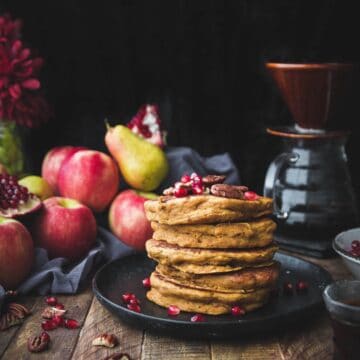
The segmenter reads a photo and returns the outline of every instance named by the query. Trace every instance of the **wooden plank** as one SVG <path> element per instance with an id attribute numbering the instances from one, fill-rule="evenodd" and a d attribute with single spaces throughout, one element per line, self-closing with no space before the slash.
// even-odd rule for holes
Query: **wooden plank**
<path id="1" fill-rule="evenodd" d="M 51 342 L 49 350 L 38 354 L 33 354 L 27 351 L 27 341 L 29 337 L 41 333 L 41 314 L 45 306 L 44 297 L 37 297 L 36 301 L 33 308 L 33 314 L 23 325 L 15 335 L 5 352 L 2 359 L 10 360 L 41 359 L 61 360 L 70 359 L 81 329 L 73 329 L 59 328 L 49 332 L 51 338 Z M 66 316 L 78 320 L 81 326 L 86 316 L 93 297 L 92 290 L 89 289 L 79 294 L 72 296 L 57 296 L 58 300 L 63 303 L 68 311 Z"/>
<path id="2" fill-rule="evenodd" d="M 326 314 L 324 312 L 321 317 L 315 318 L 313 322 L 307 326 L 303 326 L 299 325 L 299 327 L 290 329 L 284 335 L 280 336 L 279 343 L 284 359 L 299 360 L 315 359 L 322 360 L 332 359 L 333 352 L 332 335 L 332 331 L 329 320 Z"/>
<path id="3" fill-rule="evenodd" d="M 4 353 L 6 349 L 9 345 L 11 341 L 19 330 L 23 324 L 20 324 L 22 325 L 12 327 L 5 331 L 0 332 L 0 359 Z M 22 297 L 17 300 L 20 304 L 21 304 L 25 305 L 32 313 L 33 311 L 33 307 L 36 301 L 36 297 Z M 26 318 L 25 322 L 30 320 L 31 316 L 31 315 L 27 318 Z"/>
<path id="4" fill-rule="evenodd" d="M 190 360 L 194 359 L 199 360 L 207 360 L 211 359 L 210 344 L 205 341 L 183 340 L 145 332 L 145 334 L 142 349 L 141 360 L 158 360 L 162 359 L 181 360 Z"/>
<path id="5" fill-rule="evenodd" d="M 72 359 L 76 360 L 81 359 L 95 359 L 100 360 L 111 354 L 121 352 L 128 353 L 132 360 L 140 359 L 142 339 L 143 339 L 143 331 L 132 328 L 122 322 L 118 319 L 106 309 L 94 298 L 83 328 L 80 333 L 80 335 L 73 354 Z M 102 347 L 94 346 L 92 344 L 93 339 L 103 333 L 112 333 L 119 339 L 119 345 L 112 349 Z"/>
<path id="6" fill-rule="evenodd" d="M 229 360 L 263 360 L 274 359 L 281 360 L 283 357 L 277 338 L 266 338 L 262 336 L 256 339 L 245 339 L 234 341 L 228 341 L 214 342 L 211 346 L 211 350 L 212 360 L 220 360 L 224 359 Z"/>

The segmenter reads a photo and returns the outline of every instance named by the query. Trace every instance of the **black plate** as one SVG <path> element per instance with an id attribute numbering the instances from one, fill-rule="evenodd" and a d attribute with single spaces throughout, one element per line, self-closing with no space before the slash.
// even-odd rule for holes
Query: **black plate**
<path id="1" fill-rule="evenodd" d="M 325 286 L 332 281 L 330 274 L 320 267 L 298 258 L 277 252 L 275 258 L 283 264 L 279 282 L 279 289 L 286 280 L 295 284 L 300 279 L 309 282 L 309 288 L 307 292 L 301 294 L 285 295 L 281 289 L 277 296 L 272 297 L 271 301 L 261 309 L 251 312 L 240 318 L 229 315 L 213 316 L 205 315 L 206 322 L 190 322 L 191 313 L 182 312 L 176 317 L 168 317 L 166 309 L 147 300 L 145 296 L 146 290 L 142 284 L 142 279 L 149 276 L 156 264 L 144 255 L 131 255 L 114 261 L 102 267 L 96 274 L 93 280 L 93 289 L 98 299 L 103 305 L 120 318 L 128 323 L 138 327 L 177 336 L 196 338 L 218 338 L 231 337 L 241 334 L 247 334 L 258 332 L 276 331 L 291 323 L 300 319 L 302 324 L 308 318 L 316 315 L 318 309 L 322 304 L 322 292 Z M 134 292 L 141 302 L 141 314 L 129 310 L 123 304 L 121 295 L 126 292 Z"/>

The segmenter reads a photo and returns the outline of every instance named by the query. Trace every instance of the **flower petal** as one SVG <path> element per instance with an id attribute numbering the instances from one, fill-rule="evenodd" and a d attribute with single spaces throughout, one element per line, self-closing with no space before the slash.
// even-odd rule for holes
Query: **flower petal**
<path id="1" fill-rule="evenodd" d="M 22 87 L 31 90 L 36 90 L 40 88 L 40 82 L 39 80 L 34 78 L 30 78 L 22 82 Z"/>

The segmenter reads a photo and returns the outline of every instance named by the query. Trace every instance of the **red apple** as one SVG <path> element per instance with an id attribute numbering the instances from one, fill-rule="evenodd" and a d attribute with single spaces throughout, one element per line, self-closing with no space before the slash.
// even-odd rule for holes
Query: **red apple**
<path id="1" fill-rule="evenodd" d="M 128 245 L 138 250 L 145 250 L 145 242 L 151 238 L 153 233 L 149 220 L 146 217 L 144 209 L 144 202 L 149 199 L 156 199 L 158 195 L 151 193 L 140 192 L 130 189 L 122 192 L 114 199 L 110 207 L 109 214 L 109 224 L 111 230 L 115 236 Z"/>
<path id="2" fill-rule="evenodd" d="M 84 256 L 91 248 L 95 244 L 97 230 L 95 217 L 92 212 L 88 207 L 73 199 L 58 197 L 53 197 L 46 199 L 43 203 L 43 208 L 38 217 L 35 219 L 33 229 L 34 235 L 34 239 L 37 245 L 46 249 L 50 258 L 61 257 L 65 257 L 71 260 L 77 260 Z"/>
<path id="3" fill-rule="evenodd" d="M 67 197 L 75 199 L 88 206 L 95 212 L 101 212 L 108 206 L 118 191 L 119 183 L 119 173 L 117 165 L 109 155 L 95 150 L 80 150 L 73 155 L 64 163 L 59 172 L 58 181 L 59 191 L 61 196 Z"/>
<path id="4" fill-rule="evenodd" d="M 27 229 L 19 222 L 17 220 L 0 217 L 0 284 L 7 289 L 14 289 L 30 274 L 34 259 L 34 248 L 31 236 Z"/>
<path id="5" fill-rule="evenodd" d="M 75 153 L 80 150 L 87 149 L 84 147 L 62 146 L 60 147 L 56 147 L 49 151 L 44 158 L 42 165 L 41 175 L 49 184 L 52 188 L 55 194 L 58 194 L 58 189 L 57 182 L 59 171 L 64 162 L 68 159 Z"/>

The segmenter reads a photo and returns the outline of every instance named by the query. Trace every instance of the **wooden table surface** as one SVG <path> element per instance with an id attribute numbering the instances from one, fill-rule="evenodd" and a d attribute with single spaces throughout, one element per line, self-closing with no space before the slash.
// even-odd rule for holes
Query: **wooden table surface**
<path id="1" fill-rule="evenodd" d="M 59 301 L 63 303 L 68 310 L 68 315 L 78 320 L 82 324 L 79 329 L 71 330 L 60 328 L 49 332 L 52 340 L 49 350 L 38 354 L 30 354 L 27 349 L 27 339 L 31 336 L 40 332 L 41 313 L 44 307 L 44 297 L 26 297 L 21 301 L 31 309 L 32 315 L 20 326 L 11 328 L 4 332 L 0 332 L 0 358 L 12 360 L 29 359 L 73 359 L 100 360 L 111 354 L 121 352 L 128 353 L 133 360 L 140 359 L 168 359 L 172 360 L 183 359 L 189 360 L 194 359 L 214 360 L 221 359 L 252 359 L 256 360 L 279 359 L 314 359 L 319 360 L 332 358 L 332 331 L 325 311 L 321 311 L 313 316 L 311 323 L 299 325 L 280 333 L 263 336 L 226 341 L 194 341 L 171 338 L 132 328 L 116 318 L 105 309 L 94 297 L 90 288 L 74 296 L 58 296 Z M 334 279 L 349 278 L 350 276 L 340 259 L 320 260 L 305 258 L 320 265 L 331 273 Z M 120 345 L 112 349 L 95 347 L 91 345 L 93 339 L 99 334 L 105 332 L 114 334 L 118 337 Z"/>

